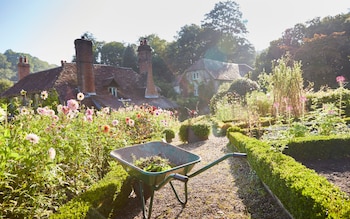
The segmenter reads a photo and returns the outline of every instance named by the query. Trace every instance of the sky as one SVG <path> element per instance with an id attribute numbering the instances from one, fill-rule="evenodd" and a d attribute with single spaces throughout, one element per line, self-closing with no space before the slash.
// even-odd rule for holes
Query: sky
<path id="1" fill-rule="evenodd" d="M 92 33 L 96 40 L 108 42 L 116 41 L 125 43 L 125 45 L 134 43 L 138 45 L 138 39 L 146 35 L 155 34 L 169 42 L 174 41 L 177 34 L 183 26 L 193 24 L 200 25 L 206 14 L 213 10 L 215 5 L 220 0 L 151 0 L 145 1 L 137 0 L 32 0 L 0 0 L 0 54 L 9 49 L 18 52 L 27 53 L 51 64 L 60 65 L 61 59 L 70 62 L 75 52 L 74 47 L 74 40 L 81 37 L 83 33 L 88 32 Z M 348 13 L 350 9 L 350 0 L 234 0 L 239 4 L 242 14 L 242 19 L 247 21 L 246 26 L 249 32 L 246 37 L 256 50 L 260 51 L 267 48 L 270 42 L 281 37 L 285 29 L 291 28 L 298 23 L 303 23 L 314 18 Z"/>

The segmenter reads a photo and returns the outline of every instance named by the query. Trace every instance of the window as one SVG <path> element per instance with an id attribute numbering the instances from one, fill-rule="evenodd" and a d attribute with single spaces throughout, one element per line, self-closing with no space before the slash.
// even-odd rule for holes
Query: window
<path id="1" fill-rule="evenodd" d="M 199 72 L 193 72 L 192 75 L 192 79 L 195 80 L 199 79 Z"/>
<path id="2" fill-rule="evenodd" d="M 111 94 L 116 97 L 117 97 L 117 88 L 115 87 L 109 87 L 108 89 Z"/>

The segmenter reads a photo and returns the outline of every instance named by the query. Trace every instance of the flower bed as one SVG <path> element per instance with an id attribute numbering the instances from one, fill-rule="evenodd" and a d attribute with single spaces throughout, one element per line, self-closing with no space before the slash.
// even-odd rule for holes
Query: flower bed
<path id="1" fill-rule="evenodd" d="M 84 107 L 81 103 L 84 97 L 80 92 L 75 100 L 69 100 L 66 105 L 58 105 L 56 109 L 44 105 L 44 100 L 35 108 L 29 105 L 23 106 L 19 103 L 12 101 L 11 109 L 14 113 L 11 120 L 7 120 L 10 107 L 0 106 L 0 208 L 1 216 L 8 218 L 44 218 L 56 211 L 63 204 L 80 194 L 88 190 L 92 184 L 103 178 L 110 170 L 110 163 L 112 159 L 109 154 L 111 150 L 122 147 L 151 140 L 160 140 L 163 136 L 163 130 L 172 126 L 176 121 L 172 115 L 172 112 L 145 105 L 139 106 L 131 106 L 118 110 L 113 110 L 109 108 L 104 108 L 100 110 Z M 41 98 L 47 98 L 46 92 L 42 94 Z M 18 106 L 17 110 L 12 108 Z"/>

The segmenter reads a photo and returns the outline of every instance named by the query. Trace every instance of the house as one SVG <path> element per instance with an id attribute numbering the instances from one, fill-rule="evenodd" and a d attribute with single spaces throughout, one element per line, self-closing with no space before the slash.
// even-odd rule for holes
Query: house
<path id="1" fill-rule="evenodd" d="M 177 92 L 181 93 L 185 96 L 199 96 L 199 86 L 203 84 L 204 85 L 212 84 L 213 93 L 216 93 L 220 85 L 226 82 L 231 82 L 235 80 L 245 76 L 249 72 L 253 70 L 251 67 L 245 64 L 239 64 L 222 62 L 214 60 L 202 58 L 203 59 L 198 60 L 183 73 L 178 80 L 178 86 L 174 88 Z"/>
<path id="2" fill-rule="evenodd" d="M 130 68 L 116 67 L 98 64 L 93 64 L 92 42 L 83 38 L 75 40 L 76 62 L 70 63 L 62 61 L 61 66 L 43 71 L 30 74 L 29 69 L 29 64 L 25 58 L 19 57 L 18 72 L 19 81 L 12 87 L 1 94 L 1 97 L 10 97 L 19 96 L 21 90 L 25 90 L 29 96 L 45 91 L 56 90 L 61 104 L 66 104 L 67 100 L 72 99 L 76 99 L 78 92 L 84 93 L 85 98 L 83 103 L 87 106 L 99 109 L 103 107 L 110 107 L 116 109 L 123 107 L 127 104 L 132 105 L 137 105 L 148 104 L 158 108 L 169 109 L 177 108 L 176 104 L 164 97 L 160 96 L 153 80 L 151 47 L 147 43 L 146 39 L 142 40 L 138 48 L 139 74 Z"/>

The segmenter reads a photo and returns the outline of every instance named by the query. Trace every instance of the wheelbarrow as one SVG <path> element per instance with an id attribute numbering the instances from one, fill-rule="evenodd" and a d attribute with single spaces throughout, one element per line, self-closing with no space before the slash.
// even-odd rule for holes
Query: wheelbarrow
<path id="1" fill-rule="evenodd" d="M 123 167 L 135 181 L 133 188 L 137 196 L 139 196 L 141 201 L 143 214 L 143 218 L 149 218 L 151 217 L 154 194 L 154 192 L 159 190 L 168 183 L 169 183 L 177 199 L 184 208 L 188 200 L 187 187 L 187 183 L 190 178 L 199 174 L 230 157 L 246 157 L 246 153 L 229 153 L 199 169 L 193 173 L 189 174 L 195 164 L 202 160 L 199 156 L 180 148 L 164 142 L 149 142 L 149 143 L 134 145 L 114 150 L 110 153 L 112 157 L 118 160 Z M 151 172 L 145 171 L 134 165 L 133 162 L 141 158 L 151 157 L 153 156 L 159 156 L 168 159 L 173 166 L 171 169 L 160 172 Z M 181 199 L 173 184 L 172 180 L 177 180 L 184 183 L 184 195 Z M 149 197 L 150 199 L 148 209 L 146 206 L 146 202 Z"/>

